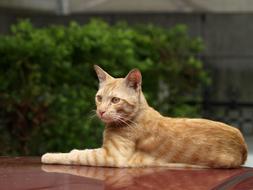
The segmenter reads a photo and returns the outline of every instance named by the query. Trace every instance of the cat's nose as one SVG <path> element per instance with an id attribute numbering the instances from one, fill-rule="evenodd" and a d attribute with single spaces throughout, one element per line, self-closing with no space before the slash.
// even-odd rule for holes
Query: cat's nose
<path id="1" fill-rule="evenodd" d="M 105 112 L 106 111 L 101 111 L 100 109 L 99 113 L 101 117 L 102 117 Z"/>

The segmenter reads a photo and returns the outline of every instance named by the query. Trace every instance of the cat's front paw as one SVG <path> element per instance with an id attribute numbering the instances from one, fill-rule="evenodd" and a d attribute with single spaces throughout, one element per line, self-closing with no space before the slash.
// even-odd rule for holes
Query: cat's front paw
<path id="1" fill-rule="evenodd" d="M 48 153 L 44 154 L 41 158 L 41 162 L 45 164 L 71 164 L 70 160 L 69 159 L 69 154 L 67 153 Z"/>
<path id="2" fill-rule="evenodd" d="M 51 153 L 47 153 L 43 155 L 42 154 L 41 161 L 42 163 L 49 164 L 52 162 L 52 154 Z"/>
<path id="3" fill-rule="evenodd" d="M 70 154 L 75 154 L 81 151 L 77 149 L 74 149 L 70 151 Z"/>

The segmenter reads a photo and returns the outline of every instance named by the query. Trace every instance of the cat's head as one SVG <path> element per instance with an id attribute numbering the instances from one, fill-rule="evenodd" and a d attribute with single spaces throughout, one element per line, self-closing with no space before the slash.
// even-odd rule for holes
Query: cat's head
<path id="1" fill-rule="evenodd" d="M 99 66 L 95 65 L 94 68 L 97 74 L 99 81 L 99 88 L 96 94 L 95 98 L 97 109 L 96 113 L 101 120 L 106 123 L 123 123 L 127 121 L 131 121 L 135 116 L 139 109 L 141 90 L 142 77 L 140 71 L 136 69 L 131 70 L 125 78 L 114 78 L 107 73 L 102 69 Z"/>

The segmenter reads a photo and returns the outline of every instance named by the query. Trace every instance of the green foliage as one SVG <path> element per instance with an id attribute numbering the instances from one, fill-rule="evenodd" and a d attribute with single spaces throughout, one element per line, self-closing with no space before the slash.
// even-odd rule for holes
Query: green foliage
<path id="1" fill-rule="evenodd" d="M 45 28 L 34 28 L 29 21 L 22 21 L 12 27 L 10 35 L 0 36 L 0 145 L 1 155 L 38 155 L 48 151 L 68 151 L 74 148 L 91 148 L 101 145 L 103 125 L 94 117 L 95 111 L 94 96 L 96 92 L 98 83 L 93 68 L 93 64 L 98 64 L 115 77 L 124 76 L 135 66 L 143 72 L 143 89 L 150 104 L 167 115 L 188 116 L 197 116 L 199 109 L 195 106 L 190 106 L 184 103 L 188 100 L 201 98 L 201 86 L 208 83 L 209 79 L 203 69 L 202 62 L 195 57 L 204 48 L 200 39 L 193 39 L 188 36 L 186 26 L 179 25 L 169 30 L 151 25 L 145 26 L 130 27 L 125 23 L 121 23 L 111 26 L 100 20 L 92 20 L 88 24 L 81 26 L 74 22 L 67 26 L 53 26 Z M 162 95 L 168 90 L 169 94 Z"/>

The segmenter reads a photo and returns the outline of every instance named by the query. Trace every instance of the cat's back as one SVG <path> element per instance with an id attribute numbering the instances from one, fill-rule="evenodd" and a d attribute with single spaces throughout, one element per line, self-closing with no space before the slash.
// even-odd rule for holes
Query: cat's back
<path id="1" fill-rule="evenodd" d="M 211 140 L 220 142 L 221 141 L 232 140 L 237 142 L 241 144 L 245 144 L 243 137 L 241 133 L 238 129 L 234 127 L 221 122 L 198 118 L 199 119 L 181 118 L 172 118 L 164 117 L 159 123 L 158 127 L 161 127 L 168 130 L 168 131 L 172 131 L 177 135 L 186 137 L 197 138 L 205 138 L 211 141 Z"/>
<path id="2" fill-rule="evenodd" d="M 155 148 L 161 152 L 168 151 L 167 153 L 161 155 L 166 155 L 168 162 L 179 162 L 195 164 L 203 162 L 214 167 L 236 167 L 245 162 L 247 155 L 247 146 L 240 131 L 236 128 L 220 122 L 204 119 L 175 118 L 164 117 L 155 114 L 151 116 L 145 127 L 147 129 L 147 133 L 152 134 L 158 145 L 164 144 L 164 146 L 158 146 Z M 212 163 L 220 163 L 217 165 Z"/>
<path id="3" fill-rule="evenodd" d="M 231 136 L 238 136 L 239 139 L 243 138 L 240 131 L 236 128 L 234 127 L 221 122 L 205 119 L 200 118 L 196 119 L 184 118 L 166 118 L 168 117 L 162 119 L 162 125 L 167 128 L 171 128 L 175 130 L 182 131 L 182 133 L 199 134 L 203 134 L 207 136 L 214 136 L 216 135 L 225 137 L 226 135 Z"/>
<path id="4" fill-rule="evenodd" d="M 170 135 L 182 135 L 186 136 L 189 135 L 214 136 L 216 135 L 225 137 L 227 135 L 234 136 L 238 136 L 238 138 L 243 140 L 243 138 L 240 131 L 236 128 L 221 122 L 206 119 L 198 118 L 175 118 L 163 116 L 158 112 L 152 108 L 146 110 L 145 117 L 141 117 L 143 118 L 138 123 L 142 126 L 141 129 L 145 129 L 146 130 L 155 132 L 160 131 L 160 133 L 173 133 Z"/>
<path id="5" fill-rule="evenodd" d="M 200 137 L 209 137 L 215 139 L 221 138 L 222 139 L 227 138 L 231 138 L 236 139 L 242 143 L 245 143 L 243 137 L 241 133 L 238 129 L 234 127 L 221 122 L 206 119 L 198 118 L 175 118 L 162 116 L 161 114 L 152 108 L 146 110 L 145 116 L 138 122 L 141 126 L 141 132 L 143 130 L 155 133 L 161 133 L 158 135 L 163 136 L 166 132 L 169 136 Z"/>

